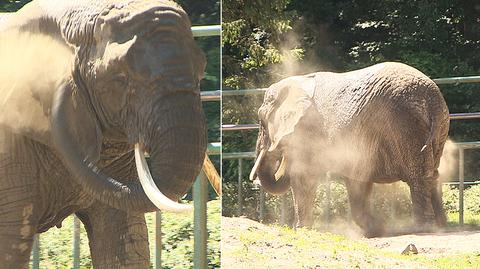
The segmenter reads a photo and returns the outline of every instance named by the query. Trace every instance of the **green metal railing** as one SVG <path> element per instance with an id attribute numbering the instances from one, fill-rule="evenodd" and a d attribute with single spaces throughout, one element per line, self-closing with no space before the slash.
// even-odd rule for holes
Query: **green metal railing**
<path id="1" fill-rule="evenodd" d="M 455 143 L 459 151 L 459 178 L 457 182 L 444 182 L 445 185 L 459 185 L 459 223 L 462 227 L 464 223 L 464 189 L 465 185 L 471 185 L 480 184 L 480 182 L 469 182 L 465 183 L 464 172 L 464 151 L 468 149 L 476 149 L 480 148 L 480 141 L 475 142 L 469 142 Z M 255 152 L 234 152 L 230 153 L 222 153 L 222 160 L 238 160 L 237 197 L 242 197 L 242 181 L 244 176 L 243 169 L 243 159 L 253 159 L 256 157 Z M 432 79 L 437 85 L 449 84 L 474 83 L 480 83 L 480 76 L 471 76 L 467 77 L 460 77 L 442 78 Z M 236 90 L 227 90 L 222 92 L 222 97 L 241 96 L 248 96 L 264 94 L 266 88 L 258 89 Z M 222 131 L 258 130 L 259 124 L 222 124 Z M 450 114 L 450 119 L 453 120 L 480 119 L 480 112 L 472 113 L 458 113 Z M 260 188 L 259 197 L 259 210 L 258 214 L 260 221 L 264 221 L 265 211 L 265 193 Z M 285 224 L 286 215 L 285 200 L 285 194 L 281 198 L 281 212 L 280 223 Z M 243 199 L 238 199 L 238 205 L 237 214 L 242 216 L 242 203 Z M 328 187 L 327 189 L 327 198 L 328 196 Z M 327 212 L 327 217 L 330 215 Z"/>
<path id="2" fill-rule="evenodd" d="M 208 238 L 207 223 L 208 180 L 202 170 L 196 180 L 192 188 L 194 204 L 194 269 L 206 269 L 208 264 L 207 259 L 207 242 Z M 161 211 L 155 212 L 155 242 L 154 269 L 161 269 Z M 80 269 L 80 220 L 74 215 L 73 254 L 73 269 Z M 221 25 L 210 25 L 208 26 L 192 26 L 192 32 L 194 37 L 208 37 L 221 35 Z M 32 253 L 32 269 L 39 269 L 40 263 L 40 250 L 39 235 L 35 235 Z M 201 98 L 203 102 L 220 101 L 221 97 L 220 91 L 205 91 L 201 93 Z M 207 155 L 220 155 L 221 151 L 221 142 L 208 143 Z"/>

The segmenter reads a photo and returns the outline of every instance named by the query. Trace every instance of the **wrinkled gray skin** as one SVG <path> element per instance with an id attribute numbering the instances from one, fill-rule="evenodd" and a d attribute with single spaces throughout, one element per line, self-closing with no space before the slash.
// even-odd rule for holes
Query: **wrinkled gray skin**
<path id="1" fill-rule="evenodd" d="M 257 159 L 260 151 L 265 149 L 266 153 L 254 176 L 268 193 L 281 194 L 292 188 L 297 226 L 311 226 L 313 221 L 313 209 L 316 189 L 319 179 L 328 171 L 345 178 L 353 218 L 368 237 L 379 236 L 384 233 L 383 223 L 370 212 L 369 197 L 374 183 L 390 183 L 401 180 L 407 183 L 410 188 L 416 225 L 422 229 L 430 227 L 434 223 L 442 227 L 446 222 L 438 180 L 438 167 L 449 127 L 449 112 L 441 93 L 433 81 L 416 69 L 400 63 L 382 63 L 367 68 L 345 73 L 322 72 L 285 79 L 269 87 L 265 95 L 263 104 L 259 110 L 261 126 L 257 143 Z M 276 181 L 274 175 L 280 165 L 281 157 L 285 157 L 285 174 Z"/>
<path id="2" fill-rule="evenodd" d="M 0 127 L 1 147 L 8 149 L 0 153 L 0 268 L 27 268 L 34 234 L 60 224 L 64 218 L 75 212 L 87 229 L 94 268 L 149 268 L 149 254 L 144 212 L 156 210 L 144 193 L 138 181 L 132 148 L 135 143 L 142 142 L 151 156 L 150 169 L 159 189 L 171 199 L 178 199 L 189 189 L 201 168 L 206 148 L 206 128 L 201 104 L 199 86 L 205 66 L 205 57 L 194 43 L 188 17 L 178 5 L 169 1 L 139 0 L 83 0 L 79 1 L 37 0 L 29 4 L 16 14 L 1 20 L 0 31 L 15 29 L 21 31 L 52 36 L 70 48 L 75 55 L 75 62 L 68 76 L 55 92 L 55 96 L 43 104 L 51 126 L 47 132 L 32 130 L 13 131 L 5 126 Z M 75 158 L 91 168 L 80 167 L 74 162 Z"/>

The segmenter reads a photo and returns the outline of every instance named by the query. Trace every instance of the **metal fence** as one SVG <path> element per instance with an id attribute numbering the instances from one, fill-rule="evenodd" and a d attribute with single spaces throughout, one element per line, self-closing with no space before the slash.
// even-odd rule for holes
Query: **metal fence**
<path id="1" fill-rule="evenodd" d="M 480 141 L 470 142 L 455 143 L 458 148 L 459 152 L 458 182 L 446 182 L 445 185 L 459 185 L 459 225 L 464 225 L 464 189 L 466 185 L 480 184 L 480 182 L 471 182 L 465 183 L 464 170 L 464 151 L 468 149 L 476 149 L 480 148 Z M 237 215 L 242 215 L 243 200 L 242 187 L 242 181 L 244 177 L 243 162 L 244 159 L 255 159 L 255 152 L 232 152 L 230 153 L 222 153 L 222 160 L 237 160 L 238 164 L 237 193 L 238 201 Z M 471 76 L 467 77 L 436 78 L 432 80 L 438 85 L 449 84 L 476 83 L 480 83 L 480 76 Z M 266 88 L 258 89 L 236 90 L 226 90 L 222 92 L 222 97 L 239 96 L 247 96 L 264 94 Z M 259 124 L 222 124 L 222 131 L 258 130 Z M 456 113 L 450 114 L 450 120 L 457 120 L 480 119 L 480 112 L 474 112 L 472 113 Z M 259 197 L 259 210 L 258 215 L 260 220 L 263 221 L 265 216 L 265 194 L 260 188 Z M 280 223 L 285 224 L 286 215 L 285 194 L 281 198 L 281 210 Z"/>
<path id="2" fill-rule="evenodd" d="M 207 211 L 208 189 L 208 184 L 206 176 L 202 171 L 196 180 L 192 188 L 194 204 L 194 269 L 207 269 Z M 161 269 L 161 211 L 155 213 L 155 242 L 154 269 Z M 80 220 L 74 215 L 73 251 L 73 260 L 72 269 L 80 269 Z M 203 37 L 220 36 L 221 32 L 221 25 L 211 25 L 209 26 L 196 26 L 192 27 L 192 32 L 195 37 Z M 32 269 L 38 269 L 40 266 L 40 246 L 38 233 L 35 237 L 32 252 Z M 201 98 L 203 102 L 216 101 L 221 101 L 220 91 L 206 91 L 201 93 Z M 220 155 L 221 149 L 221 143 L 216 142 L 214 143 L 209 143 L 207 151 L 208 155 Z"/>

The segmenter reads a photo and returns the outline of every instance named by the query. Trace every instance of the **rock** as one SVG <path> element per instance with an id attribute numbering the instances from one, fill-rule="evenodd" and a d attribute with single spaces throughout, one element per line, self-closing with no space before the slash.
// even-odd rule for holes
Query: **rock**
<path id="1" fill-rule="evenodd" d="M 402 252 L 401 254 L 404 255 L 414 254 L 418 254 L 418 251 L 415 245 L 413 244 L 409 244 Z"/>

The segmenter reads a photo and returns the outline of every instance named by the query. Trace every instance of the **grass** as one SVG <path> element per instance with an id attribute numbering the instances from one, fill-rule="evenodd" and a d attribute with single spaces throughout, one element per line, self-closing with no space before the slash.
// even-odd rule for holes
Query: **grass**
<path id="1" fill-rule="evenodd" d="M 287 227 L 272 225 L 265 229 L 261 228 L 234 228 L 229 232 L 239 238 L 240 244 L 227 253 L 221 255 L 232 256 L 245 263 L 262 264 L 268 269 L 277 263 L 284 265 L 287 261 L 290 268 L 389 268 L 395 267 L 400 268 L 480 268 L 480 253 L 471 253 L 442 256 L 404 255 L 372 247 L 360 241 L 352 240 L 340 235 L 318 232 L 306 229 L 293 230 Z M 278 261 L 282 258 L 286 260 Z"/>
<path id="2" fill-rule="evenodd" d="M 164 213 L 162 217 L 162 268 L 193 268 L 193 219 L 191 215 Z M 73 246 L 73 217 L 71 216 L 63 221 L 63 226 L 61 229 L 53 228 L 47 232 L 40 235 L 40 268 L 44 269 L 59 268 L 72 268 L 73 260 L 72 252 Z M 208 255 L 209 268 L 219 268 L 220 264 L 220 200 L 215 200 L 208 203 Z M 92 268 L 87 236 L 83 225 L 81 225 L 80 268 L 84 269 L 88 269 Z M 155 213 L 147 213 L 146 218 L 150 248 L 151 263 L 153 264 L 154 260 L 155 224 Z"/>
<path id="3" fill-rule="evenodd" d="M 464 211 L 464 224 L 469 226 L 474 227 L 480 228 L 480 214 L 476 214 L 472 212 L 468 211 Z M 449 226 L 458 226 L 459 220 L 459 213 L 457 212 L 449 212 L 447 215 L 447 221 Z"/>

